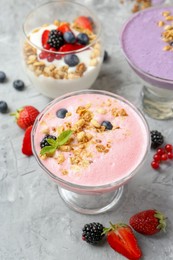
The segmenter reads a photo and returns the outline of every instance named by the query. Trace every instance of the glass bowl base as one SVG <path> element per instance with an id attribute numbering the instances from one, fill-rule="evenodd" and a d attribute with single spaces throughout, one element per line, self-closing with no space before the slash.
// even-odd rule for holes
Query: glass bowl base
<path id="1" fill-rule="evenodd" d="M 165 119 L 169 119 L 173 118 L 173 90 L 171 90 L 161 89 L 157 88 L 157 92 L 152 89 L 152 88 L 145 86 L 144 85 L 142 92 L 142 103 L 144 112 L 154 119 L 164 120 Z"/>
<path id="2" fill-rule="evenodd" d="M 59 186 L 58 185 L 59 193 L 61 197 L 67 205 L 69 207 L 75 211 L 76 211 L 82 214 L 94 215 L 98 214 L 103 213 L 111 209 L 116 205 L 117 205 L 120 200 L 123 193 L 124 187 L 122 186 L 114 191 L 113 192 L 103 193 L 97 193 L 89 195 L 76 193 L 65 189 Z"/>

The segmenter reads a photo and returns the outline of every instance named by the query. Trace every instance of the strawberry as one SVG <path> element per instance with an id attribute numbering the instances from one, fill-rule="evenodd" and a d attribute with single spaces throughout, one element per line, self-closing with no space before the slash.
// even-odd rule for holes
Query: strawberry
<path id="1" fill-rule="evenodd" d="M 91 31 L 93 30 L 92 22 L 91 21 L 88 17 L 84 16 L 78 16 L 80 17 L 76 18 L 74 22 L 76 26 L 81 27 L 79 28 L 87 29 Z"/>
<path id="2" fill-rule="evenodd" d="M 121 254 L 130 260 L 138 260 L 141 258 L 142 254 L 141 250 L 138 245 L 136 237 L 134 235 L 132 230 L 130 226 L 127 225 L 122 223 L 118 224 L 114 224 L 110 223 L 111 227 L 109 228 L 104 228 L 104 232 L 107 236 L 107 240 L 112 249 Z"/>
<path id="3" fill-rule="evenodd" d="M 34 153 L 32 153 L 31 138 L 32 125 L 28 127 L 25 132 L 23 140 L 22 149 L 22 153 L 28 156 L 30 156 Z"/>
<path id="4" fill-rule="evenodd" d="M 21 108 L 16 111 L 16 113 L 13 113 L 10 115 L 15 116 L 16 122 L 20 128 L 24 129 L 24 130 L 28 128 L 29 126 L 33 125 L 36 118 L 39 113 L 39 112 L 35 107 L 31 106 L 25 106 Z"/>
<path id="5" fill-rule="evenodd" d="M 69 25 L 65 23 L 66 24 L 63 24 L 57 28 L 59 32 L 60 30 L 63 34 L 68 31 L 72 31 L 71 30 Z"/>
<path id="6" fill-rule="evenodd" d="M 68 52 L 80 49 L 86 46 L 78 44 L 74 44 L 66 43 L 68 44 L 64 44 L 64 45 L 60 47 L 59 52 Z"/>
<path id="7" fill-rule="evenodd" d="M 164 230 L 165 232 L 166 224 L 166 217 L 160 212 L 154 209 L 150 209 L 138 213 L 132 216 L 129 221 L 130 225 L 134 228 L 134 230 L 142 234 L 147 235 L 152 235 L 157 233 L 161 230 Z"/>
<path id="8" fill-rule="evenodd" d="M 49 46 L 49 44 L 47 42 L 49 38 L 49 35 L 50 31 L 49 30 L 45 30 L 42 35 L 42 46 L 44 47 L 45 46 L 47 50 Z"/>

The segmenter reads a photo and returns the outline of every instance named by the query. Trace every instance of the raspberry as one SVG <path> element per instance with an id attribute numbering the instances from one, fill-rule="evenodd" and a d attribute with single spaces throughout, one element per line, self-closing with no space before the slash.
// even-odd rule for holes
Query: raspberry
<path id="1" fill-rule="evenodd" d="M 94 245 L 101 241 L 102 240 L 104 236 L 103 232 L 103 228 L 104 228 L 102 224 L 93 222 L 93 223 L 86 224 L 83 228 L 82 231 L 83 231 L 82 235 L 82 239 L 88 243 Z"/>
<path id="2" fill-rule="evenodd" d="M 154 130 L 150 132 L 151 136 L 151 148 L 155 149 L 162 145 L 164 141 L 164 138 L 162 134 L 156 130 Z"/>

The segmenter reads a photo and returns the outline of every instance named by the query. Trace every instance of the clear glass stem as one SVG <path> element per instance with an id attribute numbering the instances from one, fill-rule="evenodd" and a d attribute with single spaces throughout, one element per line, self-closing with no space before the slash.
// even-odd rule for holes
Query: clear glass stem
<path id="1" fill-rule="evenodd" d="M 59 186 L 58 189 L 59 189 L 59 193 L 61 197 L 70 208 L 82 214 L 86 214 L 93 215 L 102 213 L 107 211 L 111 209 L 115 206 L 117 205 L 120 200 L 123 193 L 124 187 L 122 186 L 114 191 L 113 192 L 103 193 L 98 193 L 90 195 L 74 193 L 74 192 L 67 190 Z"/>
<path id="2" fill-rule="evenodd" d="M 169 119 L 173 118 L 173 90 L 161 89 L 154 87 L 148 86 L 150 87 L 144 86 L 142 92 L 142 103 L 144 111 L 147 114 L 151 117 L 155 119 L 163 120 L 165 119 Z"/>

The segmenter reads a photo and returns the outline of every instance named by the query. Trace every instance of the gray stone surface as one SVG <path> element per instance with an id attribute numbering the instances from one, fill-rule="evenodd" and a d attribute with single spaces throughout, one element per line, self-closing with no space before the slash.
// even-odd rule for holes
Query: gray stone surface
<path id="1" fill-rule="evenodd" d="M 139 174 L 128 183 L 121 205 L 116 210 L 97 216 L 81 215 L 69 209 L 60 198 L 55 184 L 49 180 L 39 167 L 33 157 L 25 157 L 21 152 L 21 144 L 24 132 L 18 128 L 9 114 L 4 115 L 0 114 L 0 241 L 0 260 L 92 260 L 125 259 L 117 254 L 106 244 L 102 247 L 93 247 L 81 241 L 81 229 L 86 222 L 98 221 L 107 226 L 110 220 L 114 222 L 127 222 L 130 216 L 140 210 L 154 208 L 164 211 L 168 218 L 168 226 L 167 233 L 151 237 L 137 236 L 144 255 L 143 259 L 152 260 L 173 260 L 173 221 L 173 162 L 163 165 L 161 174 L 151 169 L 150 164 L 153 153 L 150 152 L 146 162 Z M 0 100 L 7 100 L 11 112 L 24 105 L 33 105 L 41 110 L 50 100 L 39 94 L 30 83 L 23 70 L 21 65 L 19 41 L 19 31 L 26 14 L 36 6 L 43 2 L 42 0 L 32 0 L 28 1 L 16 0 L 1 0 L 0 17 L 0 70 L 5 71 L 8 77 L 8 81 L 0 86 Z M 81 1 L 77 0 L 96 10 L 99 17 L 102 22 L 105 33 L 105 46 L 111 57 L 109 62 L 103 65 L 99 77 L 92 88 L 109 90 L 125 97 L 137 106 L 141 108 L 140 92 L 143 87 L 124 59 L 119 47 L 119 32 L 122 25 L 130 14 L 127 7 L 121 6 L 118 0 L 91 0 Z M 159 129 L 166 138 L 166 142 L 173 143 L 173 121 L 157 121 L 146 116 L 150 129 Z M 12 86 L 12 81 L 19 78 L 26 82 L 26 90 L 18 93 Z"/>

